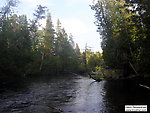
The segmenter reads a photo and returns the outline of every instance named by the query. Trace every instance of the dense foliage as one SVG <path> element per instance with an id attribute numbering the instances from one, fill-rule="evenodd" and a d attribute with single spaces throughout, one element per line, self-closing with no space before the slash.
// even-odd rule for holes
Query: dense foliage
<path id="1" fill-rule="evenodd" d="M 73 72 L 84 73 L 88 71 L 100 71 L 103 63 L 102 56 L 100 53 L 94 53 L 87 49 L 81 53 L 78 44 L 75 45 L 72 34 L 68 35 L 63 27 L 62 29 L 60 20 L 58 18 L 55 29 L 50 14 L 51 13 L 47 12 L 47 18 L 45 15 L 47 8 L 40 5 L 39 4 L 33 15 L 34 18 L 32 20 L 28 20 L 26 15 L 19 15 L 14 13 L 13 8 L 16 7 L 17 1 L 15 0 L 8 0 L 6 5 L 0 9 L 0 76 L 0 80 L 9 80 L 7 79 L 13 80 L 22 77 L 37 75 L 48 75 L 50 76 L 57 75 L 64 72 Z M 40 20 L 46 18 L 46 26 L 42 28 L 41 23 L 40 25 Z"/>
<path id="2" fill-rule="evenodd" d="M 29 75 L 35 75 L 39 74 L 50 75 L 55 75 L 60 72 L 69 71 L 77 71 L 79 67 L 79 63 L 78 58 L 79 51 L 76 52 L 74 45 L 73 46 L 74 42 L 71 34 L 69 37 L 65 30 L 61 26 L 61 24 L 59 20 L 57 22 L 57 26 L 56 30 L 55 30 L 52 22 L 50 13 L 47 13 L 46 24 L 46 25 L 42 30 L 38 29 L 41 27 L 39 20 L 45 18 L 46 9 L 47 8 L 40 5 L 38 7 L 35 11 L 34 15 L 34 19 L 29 21 L 26 16 L 27 15 L 20 15 L 14 14 L 12 9 L 16 6 L 16 1 L 15 1 L 9 0 L 11 1 L 8 1 L 7 5 L 1 8 L 0 15 L 0 73 L 1 77 L 17 77 Z M 75 47 L 78 48 L 79 50 L 79 47 Z"/>
<path id="3" fill-rule="evenodd" d="M 144 73 L 148 73 L 150 72 L 149 68 L 150 62 L 149 56 L 150 56 L 150 10 L 150 4 L 149 0 L 97 0 L 95 4 L 91 5 L 91 7 L 95 12 L 95 16 L 97 21 L 95 22 L 98 27 L 98 31 L 100 34 L 102 41 L 103 57 L 105 62 L 106 68 L 123 70 L 124 77 L 132 73 L 139 75 L 139 74 L 142 75 Z"/>

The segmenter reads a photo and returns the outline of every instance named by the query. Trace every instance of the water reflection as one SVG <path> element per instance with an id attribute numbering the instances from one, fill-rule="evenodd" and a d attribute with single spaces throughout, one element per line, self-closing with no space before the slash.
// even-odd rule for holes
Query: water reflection
<path id="1" fill-rule="evenodd" d="M 116 112 L 120 113 L 124 113 L 125 105 L 148 105 L 148 110 L 149 112 L 150 98 L 150 92 L 146 89 L 143 88 L 139 86 L 140 80 L 115 80 L 113 81 L 109 81 L 105 82 L 104 89 L 106 93 L 104 96 L 105 103 L 104 101 L 106 108 L 107 106 L 107 111 L 110 113 L 116 113 Z"/>
<path id="2" fill-rule="evenodd" d="M 105 95 L 105 93 L 103 89 L 104 85 L 103 87 L 105 81 L 100 82 L 96 82 L 90 79 L 83 77 L 79 77 L 81 78 L 77 80 L 77 84 L 75 85 L 76 93 L 75 98 L 70 102 L 65 104 L 62 108 L 63 108 L 65 112 L 74 112 L 72 113 L 76 112 L 89 113 L 99 113 L 100 111 L 104 111 L 103 99 L 103 95 Z"/>
<path id="3" fill-rule="evenodd" d="M 106 81 L 96 82 L 91 79 L 87 77 L 79 76 L 74 76 L 70 75 L 72 76 L 61 76 L 53 78 L 45 78 L 45 77 L 37 79 L 38 78 L 31 80 L 23 87 L 18 89 L 10 90 L 5 89 L 4 92 L 0 94 L 0 112 L 5 113 L 40 113 L 57 113 L 62 111 L 65 113 L 113 113 L 120 112 L 118 113 L 124 112 L 124 105 L 129 104 L 150 104 L 149 100 L 150 100 L 150 92 L 140 87 L 138 87 L 138 82 L 130 81 L 120 81 L 122 80 L 116 81 Z"/>

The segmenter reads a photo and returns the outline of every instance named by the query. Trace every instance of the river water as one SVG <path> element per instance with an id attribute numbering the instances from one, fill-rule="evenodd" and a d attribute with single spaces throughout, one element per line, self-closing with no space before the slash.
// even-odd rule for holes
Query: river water
<path id="1" fill-rule="evenodd" d="M 140 81 L 126 80 L 122 80 L 108 81 L 104 80 L 100 82 L 96 82 L 93 80 L 85 76 L 63 75 L 65 76 L 54 77 L 52 78 L 44 77 L 31 79 L 19 86 L 14 88 L 5 88 L 1 89 L 0 98 L 0 113 L 61 113 L 59 112 L 66 113 L 124 113 L 125 105 L 148 105 L 148 111 L 150 112 L 149 108 L 150 106 L 150 90 L 143 88 L 139 86 Z"/>

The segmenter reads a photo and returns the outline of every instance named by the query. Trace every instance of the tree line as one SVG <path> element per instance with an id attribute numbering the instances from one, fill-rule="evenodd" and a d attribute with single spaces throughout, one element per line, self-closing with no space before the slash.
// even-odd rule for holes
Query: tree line
<path id="1" fill-rule="evenodd" d="M 141 75 L 150 73 L 149 67 L 150 65 L 150 29 L 150 1 L 148 0 L 99 0 L 94 3 L 91 7 L 95 12 L 95 16 L 96 20 L 95 24 L 98 26 L 98 30 L 97 30 L 100 34 L 102 41 L 101 46 L 103 50 L 103 56 L 106 70 L 107 69 L 118 69 L 123 71 L 123 76 L 127 76 L 131 74 Z"/>
<path id="2" fill-rule="evenodd" d="M 93 69 L 100 66 L 99 62 L 99 58 L 101 58 L 101 53 L 94 53 L 90 51 L 88 52 L 80 52 L 79 46 L 73 40 L 72 34 L 68 35 L 65 30 L 61 25 L 60 19 L 57 20 L 57 24 L 55 29 L 54 27 L 51 16 L 49 12 L 47 12 L 47 16 L 45 15 L 47 8 L 40 5 L 37 6 L 37 8 L 33 14 L 34 19 L 28 20 L 26 15 L 18 15 L 14 13 L 13 8 L 16 7 L 17 2 L 14 0 L 8 0 L 7 5 L 0 9 L 0 72 L 1 78 L 6 77 L 10 78 L 14 78 L 26 76 L 31 75 L 56 75 L 63 72 L 77 72 L 82 73 L 88 71 L 87 67 Z M 39 20 L 46 18 L 46 26 L 40 30 L 41 25 Z"/>

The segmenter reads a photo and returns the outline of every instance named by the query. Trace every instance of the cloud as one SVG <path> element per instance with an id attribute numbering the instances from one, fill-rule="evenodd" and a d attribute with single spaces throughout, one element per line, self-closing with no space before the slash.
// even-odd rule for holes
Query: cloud
<path id="1" fill-rule="evenodd" d="M 92 29 L 88 26 L 81 20 L 77 18 L 68 18 L 66 19 L 62 19 L 60 20 L 62 24 L 62 27 L 64 27 L 68 33 L 71 33 L 76 36 L 89 32 L 91 32 Z"/>
<path id="2" fill-rule="evenodd" d="M 60 18 L 61 26 L 61 27 L 65 29 L 68 34 L 71 33 L 75 36 L 78 36 L 86 33 L 93 32 L 93 28 L 89 26 L 88 26 L 81 20 L 77 18 L 62 18 L 61 20 Z M 43 28 L 46 24 L 46 21 L 47 20 L 43 19 L 41 20 L 40 21 L 40 22 L 42 25 Z M 57 19 L 55 18 L 53 21 L 53 25 L 56 26 Z"/>
<path id="3" fill-rule="evenodd" d="M 85 45 L 87 42 L 88 46 L 93 47 L 91 48 L 94 52 L 98 51 L 102 52 L 101 48 L 100 47 L 100 41 L 99 34 L 100 33 L 96 32 L 97 28 L 95 25 L 86 24 L 85 22 L 78 18 L 62 18 L 64 19 L 60 19 L 60 20 L 62 24 L 62 28 L 63 26 L 68 34 L 71 33 L 72 33 L 73 37 L 75 42 L 79 44 L 80 48 L 83 49 L 85 48 Z"/>
<path id="4" fill-rule="evenodd" d="M 52 1 L 48 0 L 20 0 L 20 2 L 23 2 L 28 4 L 32 6 L 42 5 L 43 6 L 49 6 L 54 4 L 50 2 Z"/>

